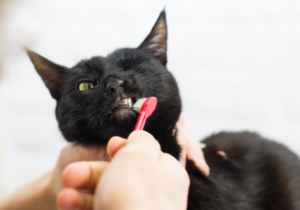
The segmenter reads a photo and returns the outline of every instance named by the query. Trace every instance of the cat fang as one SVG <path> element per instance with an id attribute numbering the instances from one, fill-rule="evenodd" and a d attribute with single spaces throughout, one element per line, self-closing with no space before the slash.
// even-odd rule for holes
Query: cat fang
<path id="1" fill-rule="evenodd" d="M 133 102 L 132 98 L 126 98 L 122 100 L 118 103 L 117 104 L 110 112 L 109 114 L 111 115 L 113 111 L 114 112 L 116 110 L 122 109 L 126 108 L 124 109 L 128 109 L 134 111 L 132 110 L 133 106 Z"/>
<path id="2" fill-rule="evenodd" d="M 132 99 L 130 98 L 126 98 L 119 103 L 124 104 L 125 104 L 129 106 L 131 109 L 132 107 Z"/>

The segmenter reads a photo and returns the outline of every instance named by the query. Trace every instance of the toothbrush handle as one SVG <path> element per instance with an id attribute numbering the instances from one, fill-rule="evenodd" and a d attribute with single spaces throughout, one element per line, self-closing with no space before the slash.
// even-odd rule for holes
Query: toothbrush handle
<path id="1" fill-rule="evenodd" d="M 146 112 L 144 111 L 142 111 L 139 116 L 137 122 L 135 126 L 134 131 L 137 130 L 143 130 L 146 120 Z"/>

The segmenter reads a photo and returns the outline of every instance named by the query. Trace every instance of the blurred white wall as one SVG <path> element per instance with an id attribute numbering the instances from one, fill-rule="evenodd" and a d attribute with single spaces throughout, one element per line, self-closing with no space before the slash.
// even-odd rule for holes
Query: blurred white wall
<path id="1" fill-rule="evenodd" d="M 72 66 L 81 59 L 97 55 L 105 55 L 119 47 L 137 47 L 150 31 L 161 10 L 166 6 L 169 35 L 168 48 L 168 67 L 178 80 L 183 100 L 183 116 L 187 124 L 193 131 L 197 139 L 201 139 L 210 134 L 222 130 L 238 131 L 243 130 L 256 131 L 267 137 L 282 142 L 300 155 L 300 81 L 300 1 L 294 0 L 213 0 L 209 1 L 189 0 L 162 1 L 158 0 L 114 0 L 108 1 L 86 0 L 43 0 L 9 0 L 7 6 L 1 16 L 4 20 L 1 37 L 3 45 L 1 47 L 4 52 L 2 77 L 0 84 L 0 197 L 9 194 L 53 167 L 60 150 L 65 143 L 58 129 L 54 114 L 55 103 L 27 57 L 21 48 L 23 44 L 60 65 Z"/>

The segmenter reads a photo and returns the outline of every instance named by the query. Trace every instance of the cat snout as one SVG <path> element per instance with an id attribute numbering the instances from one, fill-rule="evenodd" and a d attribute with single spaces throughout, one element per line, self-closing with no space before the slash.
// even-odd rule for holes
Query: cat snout
<path id="1" fill-rule="evenodd" d="M 123 87 L 124 81 L 120 79 L 112 79 L 108 81 L 106 85 L 106 90 L 107 92 L 111 92 L 116 94 L 119 95 L 123 92 Z"/>

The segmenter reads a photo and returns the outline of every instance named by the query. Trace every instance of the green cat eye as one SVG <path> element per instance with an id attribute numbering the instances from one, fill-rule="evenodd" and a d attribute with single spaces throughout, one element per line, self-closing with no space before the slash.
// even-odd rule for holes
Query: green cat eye
<path id="1" fill-rule="evenodd" d="M 83 82 L 79 84 L 78 89 L 81 91 L 83 91 L 91 89 L 95 87 L 95 84 L 91 82 Z"/>

